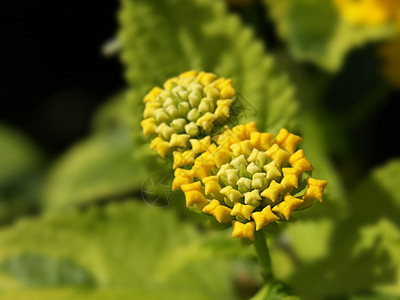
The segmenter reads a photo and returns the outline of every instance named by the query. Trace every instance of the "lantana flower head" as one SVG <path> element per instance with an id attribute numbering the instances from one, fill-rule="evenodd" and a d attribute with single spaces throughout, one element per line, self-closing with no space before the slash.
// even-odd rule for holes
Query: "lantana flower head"
<path id="1" fill-rule="evenodd" d="M 265 229 L 270 223 L 290 220 L 294 211 L 309 207 L 316 200 L 322 202 L 324 189 L 328 182 L 309 177 L 313 167 L 306 157 L 302 149 L 296 149 L 302 138 L 283 129 L 275 136 L 269 133 L 263 133 L 258 131 L 254 122 L 243 125 L 239 125 L 231 129 L 226 128 L 224 132 L 215 138 L 215 143 L 210 144 L 207 150 L 196 158 L 193 165 L 190 169 L 176 168 L 172 189 L 177 190 L 181 189 L 184 193 L 187 207 L 194 205 L 205 214 L 211 215 L 220 223 L 232 223 L 233 227 L 232 237 L 245 238 L 254 241 L 254 231 Z"/>
<path id="2" fill-rule="evenodd" d="M 172 153 L 174 157 L 174 169 L 181 166 L 192 164 L 196 156 L 206 150 L 211 144 L 211 136 L 226 123 L 232 114 L 231 109 L 236 99 L 236 92 L 231 79 L 222 78 L 212 73 L 188 71 L 169 79 L 164 84 L 163 88 L 154 87 L 144 98 L 145 107 L 141 124 L 144 135 L 148 135 L 153 137 L 150 147 L 162 157 Z"/>

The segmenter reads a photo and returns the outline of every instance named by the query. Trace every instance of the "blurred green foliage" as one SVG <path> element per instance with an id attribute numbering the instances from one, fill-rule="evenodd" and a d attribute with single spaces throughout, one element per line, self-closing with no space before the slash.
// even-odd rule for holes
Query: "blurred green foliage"
<path id="1" fill-rule="evenodd" d="M 0 126 L 0 239 L 0 299 L 247 299 L 259 292 L 253 299 L 299 299 L 293 293 L 304 299 L 399 299 L 400 291 L 400 162 L 397 158 L 366 175 L 363 166 L 353 173 L 351 169 L 359 153 L 352 152 L 349 132 L 367 120 L 391 89 L 377 73 L 379 67 L 369 53 L 357 55 L 356 63 L 364 67 L 361 73 L 345 60 L 352 49 L 387 38 L 394 33 L 390 27 L 368 28 L 350 26 L 340 19 L 330 1 L 265 1 L 262 14 L 267 10 L 285 44 L 271 51 L 238 16 L 230 12 L 221 0 L 122 0 L 118 15 L 120 26 L 118 37 L 122 47 L 120 55 L 126 69 L 127 88 L 114 96 L 93 115 L 91 134 L 44 167 L 43 155 L 23 135 L 4 125 Z M 180 193 L 170 194 L 163 185 L 153 189 L 153 197 L 170 206 L 166 208 L 152 207 L 142 195 L 154 173 L 171 174 L 169 162 L 158 159 L 148 147 L 148 141 L 142 136 L 139 124 L 142 117 L 142 98 L 153 85 L 161 85 L 166 79 L 189 69 L 204 70 L 233 79 L 246 109 L 246 120 L 256 120 L 259 129 L 275 133 L 283 126 L 302 135 L 304 152 L 315 166 L 314 177 L 328 180 L 325 201 L 295 215 L 298 220 L 269 235 L 273 267 L 276 278 L 290 285 L 291 291 L 281 283 L 263 287 L 253 249 L 230 238 L 230 231 L 216 230 L 186 210 Z M 330 96 L 340 108 L 340 115 L 334 113 L 324 103 Z M 368 139 L 364 147 L 373 147 Z"/>

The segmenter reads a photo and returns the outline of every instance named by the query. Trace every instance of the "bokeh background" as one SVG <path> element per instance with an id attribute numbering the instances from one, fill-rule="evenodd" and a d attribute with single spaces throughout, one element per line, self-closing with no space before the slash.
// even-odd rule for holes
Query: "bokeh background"
<path id="1" fill-rule="evenodd" d="M 343 13 L 346 1 L 314 0 L 257 1 L 171 0 L 124 0 L 119 2 L 45 1 L 3 1 L 0 10 L 0 299 L 249 299 L 262 288 L 260 270 L 252 247 L 230 238 L 230 232 L 213 227 L 204 219 L 186 209 L 181 194 L 170 192 L 161 179 L 170 180 L 169 166 L 148 149 L 148 142 L 140 133 L 141 100 L 150 88 L 181 72 L 191 69 L 210 71 L 233 79 L 236 87 L 256 112 L 247 118 L 257 121 L 259 129 L 275 133 L 284 126 L 304 137 L 303 148 L 315 167 L 315 177 L 329 181 L 325 202 L 295 215 L 297 221 L 268 236 L 276 278 L 287 283 L 301 299 L 398 299 L 400 292 L 400 165 L 399 155 L 400 75 L 400 52 L 395 17 L 368 20 L 380 6 L 358 6 L 361 16 L 354 21 Z M 389 11 L 400 11 L 400 4 L 393 0 Z"/>

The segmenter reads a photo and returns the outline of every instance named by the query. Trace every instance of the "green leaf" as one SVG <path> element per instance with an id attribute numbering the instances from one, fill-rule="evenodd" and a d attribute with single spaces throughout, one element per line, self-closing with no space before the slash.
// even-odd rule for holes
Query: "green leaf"
<path id="1" fill-rule="evenodd" d="M 349 52 L 368 43 L 379 41 L 392 37 L 396 30 L 391 26 L 357 26 L 349 24 L 342 19 L 331 0 L 289 0 L 283 1 L 265 0 L 269 7 L 271 17 L 276 24 L 278 33 L 288 44 L 289 49 L 295 58 L 304 61 L 311 62 L 328 71 L 334 72 L 340 69 L 346 57 Z"/>
<path id="2" fill-rule="evenodd" d="M 116 130 L 97 133 L 74 146 L 62 157 L 58 161 L 51 171 L 45 187 L 45 202 L 47 210 L 52 211 L 61 211 L 69 207 L 87 204 L 94 201 L 103 200 L 107 200 L 114 197 L 122 197 L 128 194 L 139 190 L 146 175 L 140 165 L 136 163 L 133 156 L 135 149 L 128 130 L 125 128 Z"/>
<path id="3" fill-rule="evenodd" d="M 55 259 L 41 255 L 29 253 L 21 253 L 21 254 L 10 256 L 3 262 L 1 267 L 4 271 L 6 273 L 16 278 L 22 283 L 27 286 L 47 286 L 80 285 L 87 286 L 93 284 L 93 279 L 86 271 L 70 261 L 61 259 Z"/>
<path id="4" fill-rule="evenodd" d="M 336 226 L 328 226 L 326 233 L 330 236 L 324 255 L 294 271 L 289 281 L 295 290 L 306 299 L 318 299 L 330 296 L 336 297 L 364 292 L 389 294 L 397 295 L 400 287 L 400 261 L 398 253 L 400 253 L 400 226 L 399 219 L 400 199 L 398 189 L 400 181 L 400 160 L 395 160 L 372 172 L 348 197 L 348 204 L 345 218 L 328 217 Z M 316 240 L 307 242 L 311 252 L 313 252 L 321 237 L 305 227 L 302 231 L 298 230 L 294 232 L 297 236 L 297 242 L 305 243 L 307 236 L 311 236 Z M 318 281 L 317 286 L 313 283 Z M 305 245 L 303 251 L 307 250 Z"/>
<path id="5" fill-rule="evenodd" d="M 140 120 L 143 106 L 141 102 L 146 92 L 154 85 L 160 85 L 169 78 L 189 69 L 201 70 L 214 72 L 220 76 L 232 78 L 236 87 L 242 96 L 241 98 L 248 120 L 256 120 L 260 130 L 268 130 L 275 133 L 283 126 L 294 127 L 297 104 L 294 95 L 294 90 L 287 78 L 278 71 L 272 57 L 266 54 L 262 42 L 256 39 L 252 30 L 244 26 L 236 16 L 228 13 L 222 1 L 208 0 L 187 1 L 183 0 L 171 1 L 161 0 L 123 0 L 119 18 L 121 26 L 119 36 L 122 46 L 122 60 L 126 67 L 126 77 L 130 86 L 129 98 L 132 105 L 132 112 L 135 120 Z M 139 140 L 141 136 L 139 124 L 135 124 L 134 130 Z"/>
<path id="6" fill-rule="evenodd" d="M 178 218 L 172 210 L 154 208 L 144 204 L 130 201 L 101 207 L 91 207 L 86 211 L 79 212 L 75 211 L 56 216 L 52 215 L 41 219 L 23 220 L 13 227 L 0 231 L 0 274 L 0 299 L 15 299 L 16 295 L 33 299 L 101 299 L 154 298 L 180 299 L 233 299 L 233 289 L 234 263 L 238 259 L 228 259 L 214 251 L 222 244 L 218 243 L 214 249 L 214 240 L 200 234 L 192 225 Z M 218 241 L 226 241 L 235 248 L 234 241 L 223 231 L 218 233 Z M 52 279 L 59 284 L 53 284 Z"/>
<path id="7" fill-rule="evenodd" d="M 0 223 L 8 222 L 19 216 L 34 210 L 38 209 L 38 196 L 41 182 L 41 170 L 43 163 L 43 158 L 37 147 L 26 137 L 20 132 L 0 123 Z"/>

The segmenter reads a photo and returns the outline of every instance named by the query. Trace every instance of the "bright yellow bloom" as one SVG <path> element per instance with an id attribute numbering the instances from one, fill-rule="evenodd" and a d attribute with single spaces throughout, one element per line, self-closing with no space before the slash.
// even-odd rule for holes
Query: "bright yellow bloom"
<path id="1" fill-rule="evenodd" d="M 202 211 L 205 213 L 213 215 L 219 223 L 226 223 L 231 221 L 232 219 L 231 213 L 231 209 L 225 206 L 221 205 L 219 201 L 214 199 L 209 204 L 204 207 Z"/>
<path id="2" fill-rule="evenodd" d="M 294 211 L 310 206 L 315 199 L 322 201 L 322 196 L 326 181 L 314 179 L 302 174 L 313 170 L 311 163 L 307 160 L 302 149 L 295 151 L 302 139 L 282 128 L 274 140 L 272 134 L 258 132 L 254 122 L 250 123 L 239 125 L 231 129 L 225 128 L 221 135 L 215 139 L 218 145 L 212 144 L 200 155 L 194 161 L 190 173 L 181 171 L 175 174 L 174 188 L 181 185 L 183 191 L 184 183 L 196 181 L 196 192 L 201 193 L 204 197 L 188 195 L 187 204 L 205 205 L 204 198 L 208 204 L 203 208 L 203 212 L 214 216 L 219 223 L 228 222 L 232 217 L 234 227 L 232 236 L 254 240 L 254 230 L 260 230 L 272 222 L 289 220 Z M 303 185 L 307 179 L 308 187 L 302 196 L 298 189 Z M 292 196 L 296 193 L 296 197 Z"/>
<path id="3" fill-rule="evenodd" d="M 380 25 L 388 22 L 395 17 L 396 13 L 400 6 L 399 2 L 396 0 L 360 0 L 356 1 L 352 0 L 333 0 L 340 13 L 343 18 L 348 22 L 353 24 L 366 25 Z"/>
<path id="4" fill-rule="evenodd" d="M 287 162 L 290 156 L 290 153 L 287 151 L 281 148 L 280 148 L 278 144 L 273 144 L 266 152 L 269 157 L 273 160 L 276 161 L 277 165 L 280 166 L 284 163 Z"/>
<path id="5" fill-rule="evenodd" d="M 283 176 L 283 180 L 282 178 L 281 184 L 285 186 L 287 190 L 290 190 L 294 188 L 298 188 L 298 182 L 300 173 L 301 173 L 299 169 L 295 168 L 282 168 Z"/>
<path id="6" fill-rule="evenodd" d="M 166 155 L 169 151 L 169 143 L 165 141 L 158 137 L 157 137 L 151 142 L 150 147 L 150 148 L 158 153 L 161 157 L 165 157 Z"/>
<path id="7" fill-rule="evenodd" d="M 188 207 L 194 204 L 208 204 L 207 200 L 201 192 L 201 183 L 199 182 L 193 182 L 195 183 L 181 185 L 181 188 L 185 195 L 186 201 L 186 206 Z"/>
<path id="8" fill-rule="evenodd" d="M 282 128 L 277 136 L 275 137 L 274 142 L 287 151 L 291 154 L 293 154 L 298 145 L 302 140 L 302 138 L 293 134 L 289 133 L 285 128 Z"/>
<path id="9" fill-rule="evenodd" d="M 248 222 L 244 224 L 238 221 L 232 221 L 233 225 L 232 237 L 235 238 L 245 238 L 250 240 L 253 241 L 255 240 L 254 234 L 255 228 L 255 223 L 254 221 L 250 222 Z"/>
<path id="10" fill-rule="evenodd" d="M 284 185 L 273 180 L 270 184 L 268 188 L 264 190 L 261 194 L 261 196 L 273 203 L 277 202 L 278 197 L 280 194 L 280 193 L 284 191 L 286 187 Z"/>
<path id="11" fill-rule="evenodd" d="M 239 216 L 244 218 L 248 220 L 250 220 L 251 213 L 253 212 L 256 207 L 255 206 L 242 204 L 238 202 L 234 204 L 234 206 L 231 213 L 232 216 Z"/>
<path id="12" fill-rule="evenodd" d="M 175 191 L 180 189 L 183 184 L 188 184 L 193 182 L 194 176 L 195 175 L 194 170 L 189 170 L 177 168 L 174 173 L 174 179 L 172 183 L 172 190 Z"/>
<path id="13" fill-rule="evenodd" d="M 285 216 L 283 217 L 288 221 L 291 216 L 294 210 L 300 206 L 304 201 L 300 199 L 294 197 L 289 194 L 288 194 L 284 196 L 284 201 L 275 206 L 274 206 L 272 210 L 280 215 Z"/>
<path id="14" fill-rule="evenodd" d="M 279 220 L 279 217 L 274 214 L 271 209 L 271 206 L 269 205 L 266 207 L 261 211 L 252 213 L 252 218 L 255 220 L 256 228 L 257 231 L 271 223 L 276 221 Z"/>
<path id="15" fill-rule="evenodd" d="M 188 150 L 184 152 L 174 151 L 173 154 L 173 160 L 174 158 L 173 165 L 173 169 L 175 169 L 182 166 L 189 165 L 193 164 L 195 160 L 195 154 L 192 150 Z"/>
<path id="16" fill-rule="evenodd" d="M 216 193 L 220 192 L 221 188 L 220 183 L 219 185 L 218 177 L 216 176 L 210 176 L 202 178 L 202 182 L 204 183 L 205 187 L 205 194 L 208 195 L 212 193 Z"/>
<path id="17" fill-rule="evenodd" d="M 298 169 L 300 173 L 308 171 L 313 171 L 314 169 L 310 162 L 307 160 L 302 149 L 299 150 L 290 156 L 289 161 L 289 162 L 293 167 Z"/>

